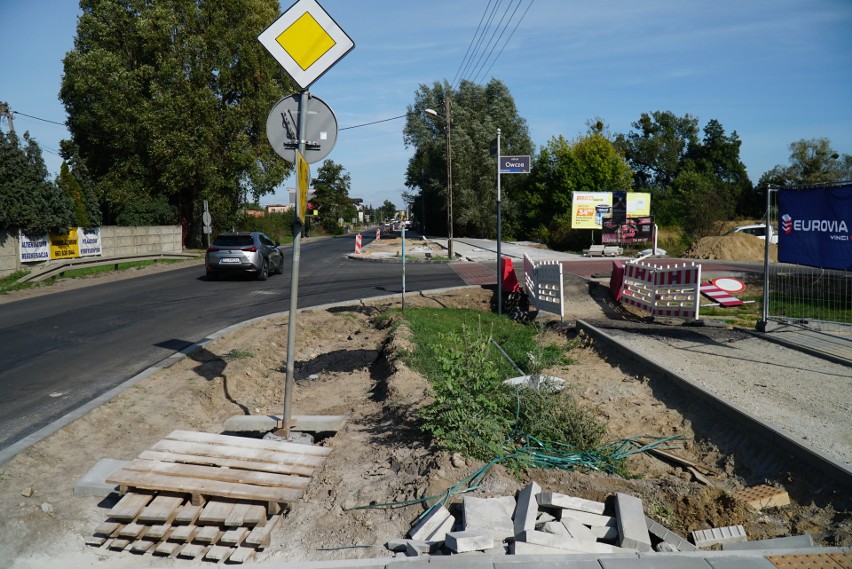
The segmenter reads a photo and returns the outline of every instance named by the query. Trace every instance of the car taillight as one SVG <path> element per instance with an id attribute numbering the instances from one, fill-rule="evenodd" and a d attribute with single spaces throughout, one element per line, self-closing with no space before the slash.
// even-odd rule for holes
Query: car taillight
<path id="1" fill-rule="evenodd" d="M 213 252 L 219 249 L 216 248 L 214 247 L 208 247 L 206 251 L 207 252 Z"/>
<path id="2" fill-rule="evenodd" d="M 250 247 L 245 247 L 240 249 L 241 251 L 256 252 L 258 250 L 256 246 L 252 246 Z"/>

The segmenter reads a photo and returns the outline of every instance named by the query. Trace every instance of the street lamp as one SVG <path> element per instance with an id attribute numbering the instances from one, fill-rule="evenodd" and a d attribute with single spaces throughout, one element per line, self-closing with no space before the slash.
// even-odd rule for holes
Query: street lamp
<path id="1" fill-rule="evenodd" d="M 438 112 L 430 108 L 425 109 L 425 113 L 431 116 L 444 120 L 447 140 L 447 186 L 448 190 L 447 205 L 448 246 L 448 255 L 451 260 L 454 259 L 453 250 L 453 240 L 452 191 L 452 164 L 451 141 L 451 113 L 449 97 L 445 97 L 445 116 L 441 117 Z"/>

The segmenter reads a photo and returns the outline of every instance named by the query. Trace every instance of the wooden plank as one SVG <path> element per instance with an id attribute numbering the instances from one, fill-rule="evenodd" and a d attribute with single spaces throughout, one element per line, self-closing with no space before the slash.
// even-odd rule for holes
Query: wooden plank
<path id="1" fill-rule="evenodd" d="M 244 518 L 244 523 L 243 525 L 251 527 L 264 526 L 267 520 L 266 509 L 264 506 L 256 505 L 252 505 Z"/>
<path id="2" fill-rule="evenodd" d="M 327 457 L 332 452 L 331 448 L 287 442 L 217 434 L 191 431 L 175 430 L 165 437 L 171 440 L 199 443 L 205 443 L 255 449 L 291 454 Z"/>
<path id="3" fill-rule="evenodd" d="M 141 522 L 153 524 L 162 524 L 171 523 L 181 505 L 184 501 L 183 497 L 164 495 L 158 495 L 140 513 L 138 519 Z"/>
<path id="4" fill-rule="evenodd" d="M 127 539 L 123 538 L 116 538 L 111 541 L 109 545 L 109 549 L 121 551 L 126 549 L 130 545 L 131 541 Z"/>
<path id="5" fill-rule="evenodd" d="M 174 524 L 194 524 L 204 509 L 204 506 L 194 506 L 191 504 L 185 504 L 179 508 L 175 515 L 175 519 L 171 521 Z"/>
<path id="6" fill-rule="evenodd" d="M 158 555 L 169 556 L 176 554 L 179 548 L 183 546 L 183 544 L 174 542 L 165 541 L 158 544 L 153 553 L 154 555 Z"/>
<path id="7" fill-rule="evenodd" d="M 148 527 L 147 525 L 136 523 L 130 523 L 122 528 L 119 533 L 119 537 L 126 538 L 137 539 L 141 539 L 147 531 Z"/>
<path id="8" fill-rule="evenodd" d="M 154 546 L 156 542 L 151 540 L 143 539 L 145 540 L 138 540 L 131 544 L 130 548 L 131 552 L 139 554 L 143 554 L 149 551 Z"/>
<path id="9" fill-rule="evenodd" d="M 200 528 L 193 538 L 194 542 L 209 544 L 215 544 L 218 540 L 222 533 L 217 526 L 205 526 Z"/>
<path id="10" fill-rule="evenodd" d="M 190 542 L 199 529 L 197 526 L 190 525 L 188 526 L 179 526 L 175 527 L 167 539 L 173 542 Z"/>
<path id="11" fill-rule="evenodd" d="M 166 539 L 167 534 L 171 529 L 171 524 L 157 524 L 149 526 L 148 530 L 144 536 L 148 539 L 157 540 L 161 540 Z"/>
<path id="12" fill-rule="evenodd" d="M 228 546 L 239 546 L 245 538 L 249 532 L 245 527 L 238 528 L 226 531 L 220 538 L 218 543 Z"/>
<path id="13" fill-rule="evenodd" d="M 251 531 L 244 541 L 244 544 L 257 547 L 259 550 L 269 546 L 270 540 L 270 536 L 272 532 L 281 520 L 281 516 L 273 516 L 265 526 L 261 527 L 257 527 Z"/>
<path id="14" fill-rule="evenodd" d="M 200 525 L 223 525 L 225 521 L 230 514 L 234 506 L 233 502 L 212 501 L 211 499 L 206 505 L 197 522 Z"/>
<path id="15" fill-rule="evenodd" d="M 117 530 L 119 530 L 123 527 L 121 523 L 115 521 L 107 520 L 107 521 L 99 525 L 96 529 L 94 533 L 96 535 L 103 535 L 113 537 L 117 536 Z"/>
<path id="16" fill-rule="evenodd" d="M 109 538 L 105 535 L 100 535 L 94 534 L 85 541 L 86 545 L 94 547 L 99 547 L 103 545 Z"/>
<path id="17" fill-rule="evenodd" d="M 169 463 L 165 463 L 136 459 L 126 465 L 123 469 L 144 472 L 152 472 L 172 476 L 216 480 L 262 486 L 273 486 L 306 489 L 310 481 L 310 478 L 227 468 Z M 155 502 L 162 496 L 158 496 Z"/>
<path id="18" fill-rule="evenodd" d="M 238 547 L 231 555 L 228 560 L 230 563 L 234 563 L 239 564 L 253 562 L 256 555 L 256 551 L 254 548 L 246 547 Z"/>
<path id="19" fill-rule="evenodd" d="M 225 562 L 230 556 L 233 553 L 234 549 L 230 547 L 220 546 L 213 546 L 205 553 L 204 558 L 205 560 L 209 560 L 221 563 Z"/>
<path id="20" fill-rule="evenodd" d="M 306 476 L 312 476 L 316 468 L 312 465 L 283 464 L 212 456 L 206 456 L 191 454 L 182 454 L 175 452 L 164 452 L 152 450 L 140 452 L 139 459 L 144 460 L 215 466 L 281 474 L 288 474 Z"/>
<path id="21" fill-rule="evenodd" d="M 194 559 L 205 554 L 209 546 L 198 544 L 185 544 L 178 553 L 178 557 Z"/>
<path id="22" fill-rule="evenodd" d="M 285 503 L 298 501 L 304 494 L 303 490 L 288 488 L 276 488 L 226 482 L 175 477 L 153 473 L 131 471 L 122 469 L 109 477 L 108 483 L 126 485 L 131 487 L 154 490 L 180 492 L 189 492 L 193 494 L 257 501 Z"/>
<path id="23" fill-rule="evenodd" d="M 119 521 L 128 522 L 134 521 L 143 508 L 149 503 L 153 496 L 151 494 L 129 493 L 124 495 L 109 512 L 108 517 Z"/>
<path id="24" fill-rule="evenodd" d="M 253 505 L 245 502 L 241 502 L 235 504 L 223 523 L 224 526 L 231 528 L 237 527 L 245 525 L 245 519 Z"/>
<path id="25" fill-rule="evenodd" d="M 272 452 L 267 450 L 242 447 L 190 442 L 171 440 L 162 440 L 152 445 L 151 450 L 184 454 L 247 460 L 268 463 L 317 467 L 323 464 L 325 460 L 325 456 L 315 456 Z"/>

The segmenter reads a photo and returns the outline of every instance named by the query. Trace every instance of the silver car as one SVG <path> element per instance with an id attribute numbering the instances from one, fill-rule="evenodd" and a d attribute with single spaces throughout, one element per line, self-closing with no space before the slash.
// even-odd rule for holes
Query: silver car
<path id="1" fill-rule="evenodd" d="M 282 274 L 284 270 L 283 261 L 283 255 L 277 244 L 265 234 L 260 232 L 220 233 L 206 252 L 206 273 L 208 280 L 216 280 L 220 275 L 242 273 L 254 274 L 258 280 L 266 280 L 270 273 Z"/>

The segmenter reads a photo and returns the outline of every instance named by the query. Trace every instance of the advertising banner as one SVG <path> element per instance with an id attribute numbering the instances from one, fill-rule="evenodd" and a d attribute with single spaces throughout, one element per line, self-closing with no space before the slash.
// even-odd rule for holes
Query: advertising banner
<path id="1" fill-rule="evenodd" d="M 58 234 L 50 233 L 50 259 L 63 259 L 76 258 L 80 256 L 78 240 L 78 228 L 73 228 L 66 234 Z"/>
<path id="2" fill-rule="evenodd" d="M 623 224 L 618 224 L 611 218 L 604 219 L 602 230 L 602 244 L 614 243 L 625 244 L 650 242 L 653 236 L 654 218 L 650 216 L 645 217 L 628 218 Z"/>
<path id="3" fill-rule="evenodd" d="M 613 192 L 572 192 L 572 229 L 602 229 L 602 220 L 613 216 Z M 651 193 L 633 192 L 626 192 L 626 218 L 633 218 L 650 216 Z M 616 205 L 623 207 L 620 203 Z"/>
<path id="4" fill-rule="evenodd" d="M 81 257 L 90 256 L 98 256 L 102 255 L 102 245 L 101 241 L 100 228 L 78 228 L 79 253 Z"/>
<path id="5" fill-rule="evenodd" d="M 20 255 L 20 261 L 23 263 L 41 261 L 46 261 L 50 259 L 50 246 L 48 234 L 32 236 L 19 231 Z"/>
<path id="6" fill-rule="evenodd" d="M 795 189 L 780 189 L 778 193 L 779 215 L 778 242 L 778 261 L 814 267 L 852 271 L 852 184 L 829 188 Z"/>
<path id="7" fill-rule="evenodd" d="M 572 229 L 601 229 L 602 217 L 610 217 L 610 213 L 612 204 L 612 192 L 573 192 L 572 199 Z"/>

